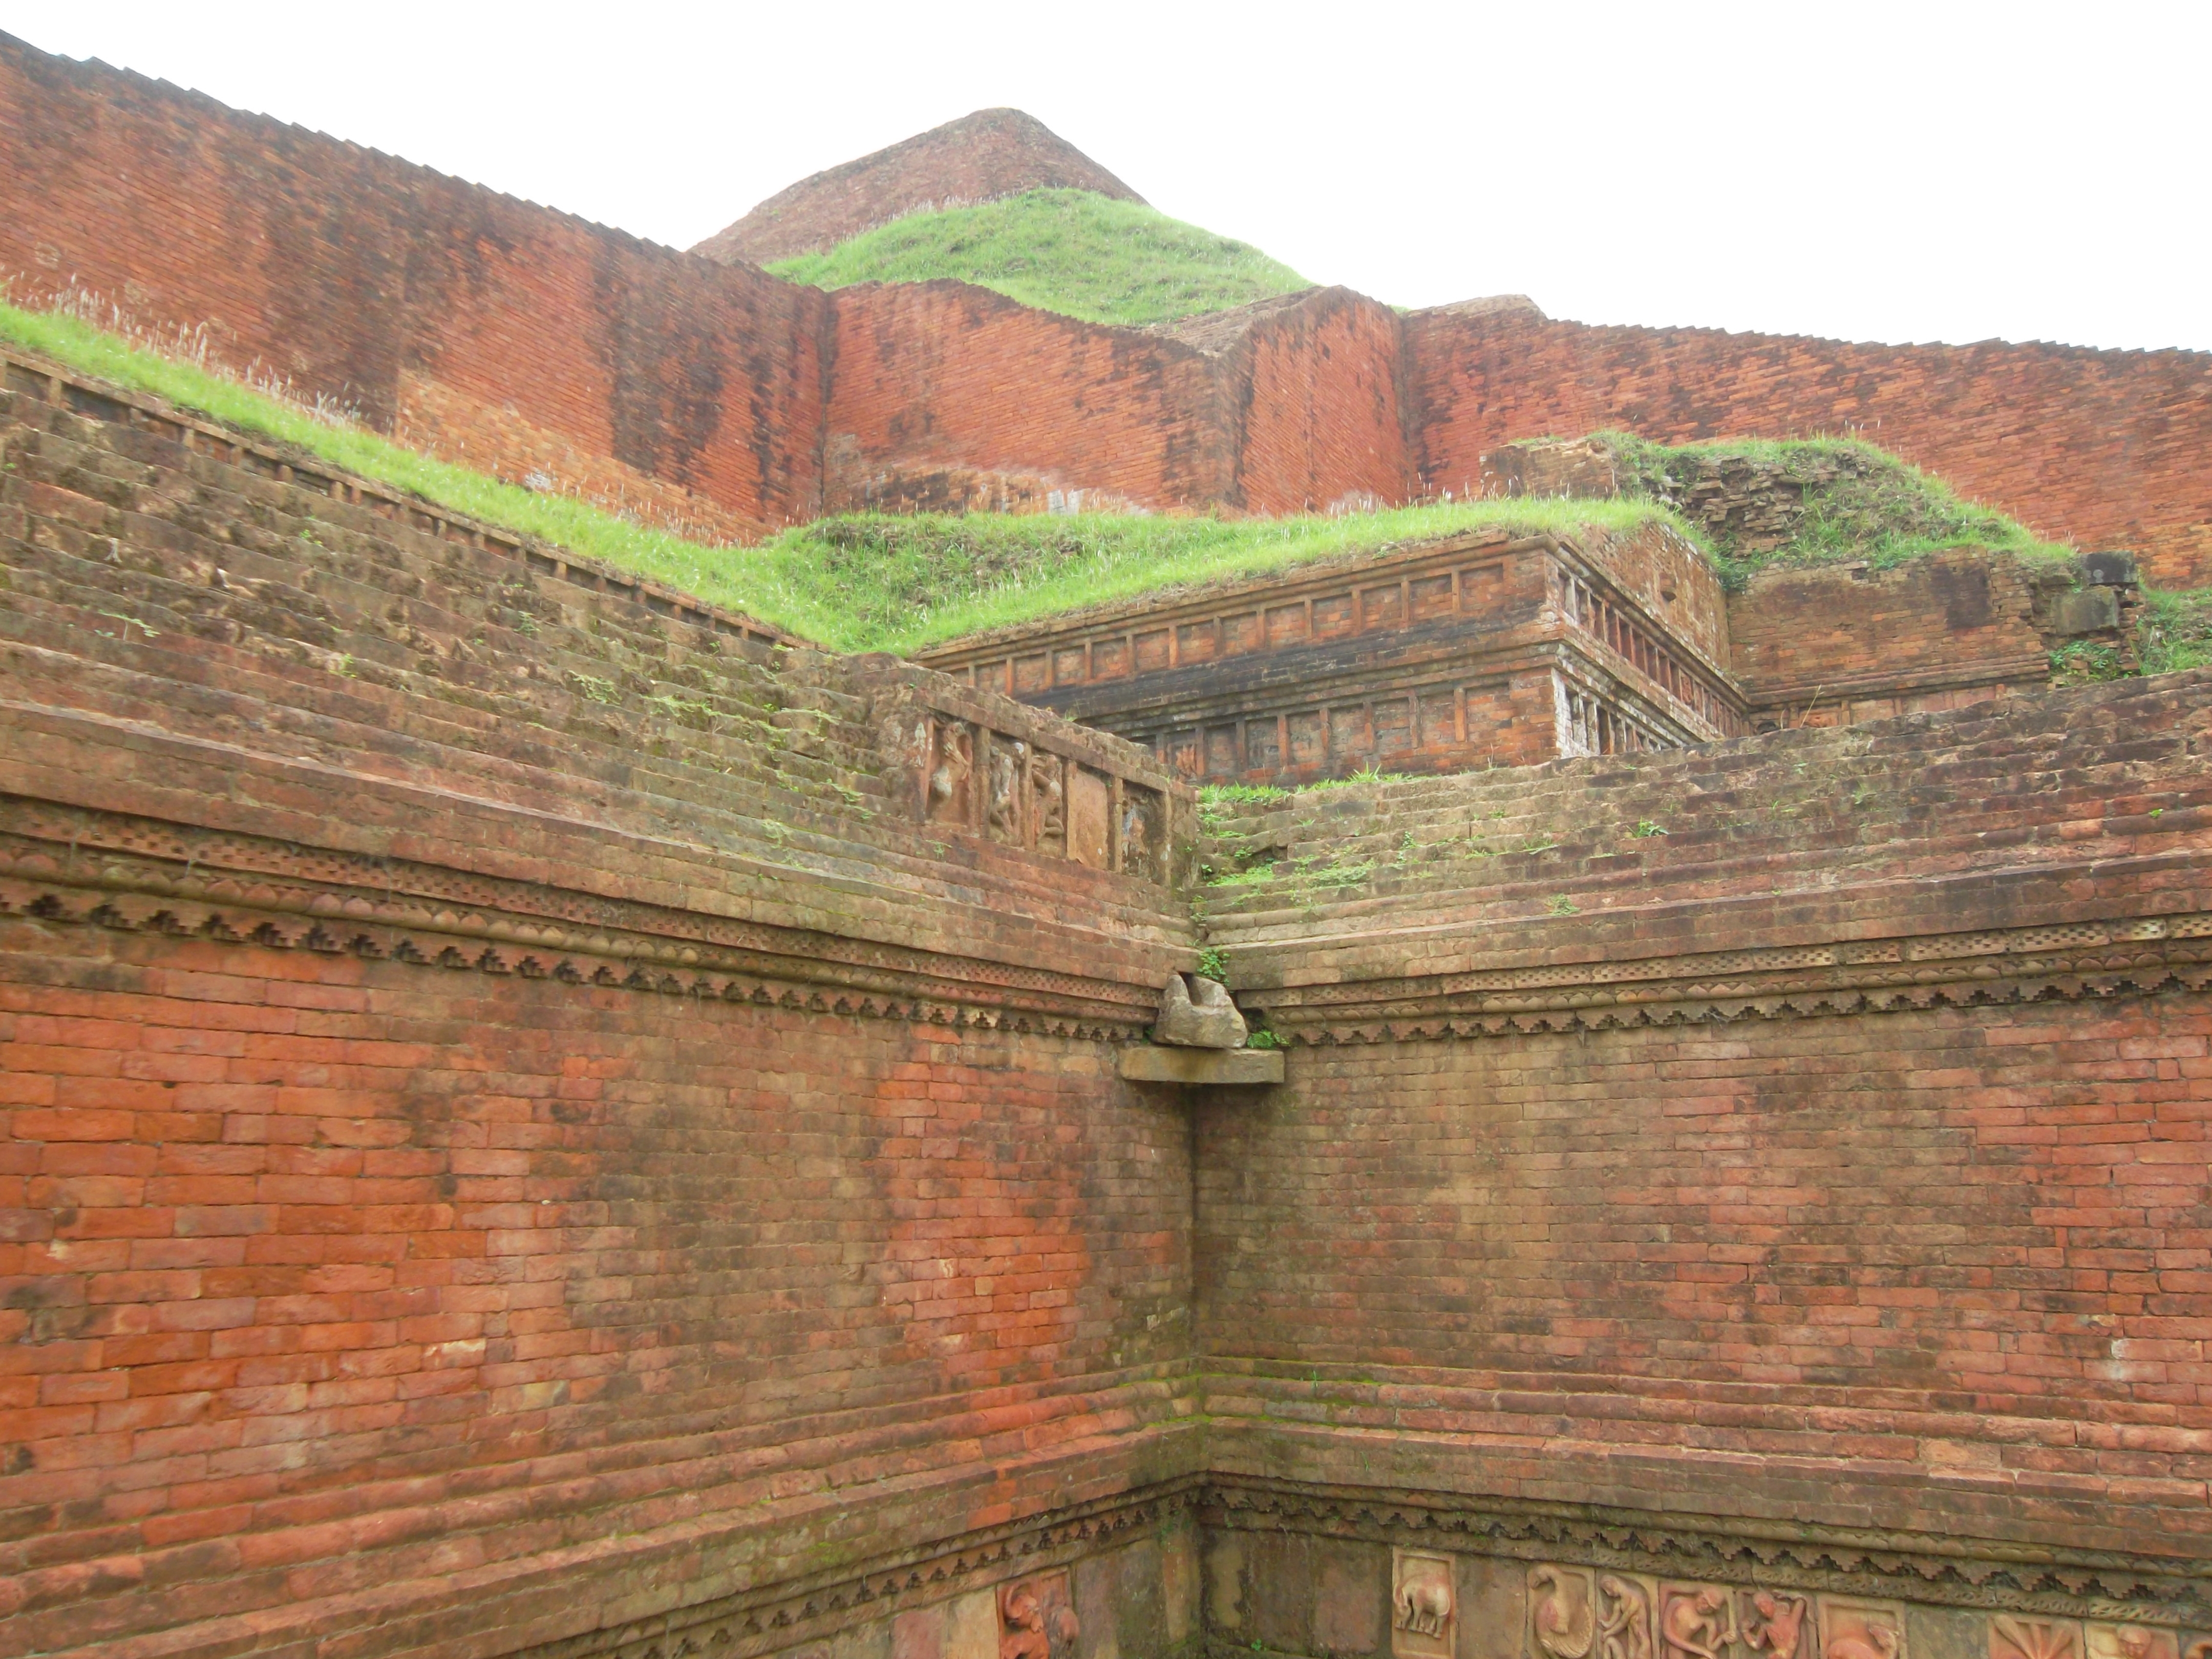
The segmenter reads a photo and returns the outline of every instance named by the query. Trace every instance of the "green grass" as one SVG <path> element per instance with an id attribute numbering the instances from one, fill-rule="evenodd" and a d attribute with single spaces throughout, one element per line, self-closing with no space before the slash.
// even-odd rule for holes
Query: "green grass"
<path id="1" fill-rule="evenodd" d="M 915 650 L 971 634 L 1085 607 L 1329 557 L 1378 554 L 1449 533 L 1494 526 L 1519 533 L 1570 532 L 1586 526 L 1622 532 L 1667 514 L 1648 502 L 1482 500 L 1344 515 L 1237 520 L 1134 515 L 854 515 L 794 527 L 756 550 L 794 593 L 803 589 L 817 624 L 803 631 L 846 649 Z"/>
<path id="2" fill-rule="evenodd" d="M 2142 592 L 2143 609 L 2137 629 L 2142 672 L 2153 674 L 2212 666 L 2212 588 L 2187 591 L 2167 591 L 2147 588 Z"/>
<path id="3" fill-rule="evenodd" d="M 1625 487 L 1646 500 L 1680 499 L 1686 485 L 1711 465 L 1742 461 L 1804 483 L 1804 514 L 1789 538 L 1772 550 L 1750 546 L 1723 525 L 1700 524 L 1703 538 L 1726 583 L 1736 589 L 1761 568 L 1863 562 L 1883 569 L 1951 547 L 1971 545 L 2008 552 L 2034 562 L 2071 557 L 2072 549 L 2042 542 L 2015 520 L 1959 497 L 1946 483 L 1871 444 L 1845 438 L 1793 441 L 1732 440 L 1706 444 L 1662 447 L 1625 432 L 1593 434 L 1618 455 Z"/>
<path id="4" fill-rule="evenodd" d="M 1594 526 L 1623 531 L 1664 514 L 1640 501 L 1480 501 L 1344 515 L 1242 520 L 1142 515 L 848 516 L 794 527 L 756 547 L 709 546 L 638 525 L 571 498 L 534 492 L 409 450 L 360 427 L 326 419 L 191 364 L 143 349 L 72 318 L 0 306 L 0 335 L 75 368 L 162 398 L 243 431 L 296 446 L 337 466 L 521 535 L 534 537 L 757 617 L 836 650 L 908 652 L 983 629 L 1027 621 L 1085 605 L 1332 556 L 1382 553 L 1411 542 L 1486 526 L 1529 533 Z"/>
<path id="5" fill-rule="evenodd" d="M 1077 190 L 1040 190 L 983 205 L 911 215 L 825 251 L 778 262 L 767 268 L 788 280 L 830 289 L 869 281 L 911 283 L 951 277 L 994 290 L 1024 304 L 1092 322 L 1133 325 L 1172 321 L 1309 288 L 1307 280 L 1254 247 L 1176 220 L 1147 206 Z"/>

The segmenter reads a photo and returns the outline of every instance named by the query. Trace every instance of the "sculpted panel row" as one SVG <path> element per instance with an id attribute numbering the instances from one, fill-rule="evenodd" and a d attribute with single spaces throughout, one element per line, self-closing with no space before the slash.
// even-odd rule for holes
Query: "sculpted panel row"
<path id="1" fill-rule="evenodd" d="M 1748 1585 L 1689 1581 L 1545 1561 L 1526 1568 L 1523 1631 L 1518 1650 L 1523 1659 L 1934 1659 L 1913 1651 L 1907 1607 L 1902 1601 Z M 2212 1637 L 2152 1625 L 2071 1620 L 2026 1612 L 1971 1614 L 1978 1629 L 1974 1651 L 1988 1659 L 2212 1659 Z M 1400 1548 L 1392 1552 L 1391 1648 L 1395 1659 L 1458 1659 L 1462 1620 L 1493 1625 L 1503 1609 L 1487 1600 L 1462 1609 L 1459 1565 L 1450 1555 Z M 1502 1647 L 1492 1628 L 1482 1650 L 1495 1652 Z"/>

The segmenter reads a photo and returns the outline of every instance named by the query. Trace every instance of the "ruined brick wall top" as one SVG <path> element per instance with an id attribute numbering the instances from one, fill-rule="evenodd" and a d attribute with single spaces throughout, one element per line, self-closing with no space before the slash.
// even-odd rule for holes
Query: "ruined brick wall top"
<path id="1" fill-rule="evenodd" d="M 79 296 L 148 338 L 203 345 L 213 365 L 277 379 L 300 395 L 355 410 L 368 425 L 519 483 L 534 471 L 712 538 L 761 532 L 815 512 L 828 297 L 744 267 L 725 267 L 99 64 L 73 64 L 0 36 L 0 267 L 20 304 Z"/>
<path id="2" fill-rule="evenodd" d="M 725 264 L 745 261 L 763 264 L 833 246 L 864 232 L 912 213 L 981 204 L 1037 188 L 1077 189 L 1127 201 L 1143 201 L 1127 185 L 1021 110 L 996 108 L 980 111 L 799 181 L 758 204 L 741 218 L 691 251 Z"/>
<path id="3" fill-rule="evenodd" d="M 2183 351 L 2107 351 L 2047 345 L 1891 346 L 1707 331 L 1591 326 L 1508 309 L 1472 315 L 1448 308 L 1414 313 L 1407 323 L 1424 477 L 1431 489 L 1464 489 L 1483 477 L 1483 453 L 1510 441 L 1622 428 L 1668 444 L 1734 436 L 1857 435 L 1902 456 L 2052 539 L 2147 549 L 2147 574 L 2168 586 L 2195 586 L 2212 576 L 2212 476 L 2200 462 L 2212 433 L 2212 355 Z"/>

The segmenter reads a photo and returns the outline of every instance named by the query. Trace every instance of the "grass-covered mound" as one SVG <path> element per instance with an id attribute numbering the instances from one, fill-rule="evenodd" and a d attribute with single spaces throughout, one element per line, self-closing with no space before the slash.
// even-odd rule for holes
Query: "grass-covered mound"
<path id="1" fill-rule="evenodd" d="M 1237 520 L 1130 515 L 915 517 L 860 515 L 798 526 L 757 547 L 708 546 L 638 525 L 570 497 L 536 492 L 419 454 L 359 427 L 324 419 L 190 364 L 149 352 L 73 319 L 0 306 L 0 335 L 89 374 L 156 395 L 246 432 L 294 445 L 333 465 L 489 524 L 544 540 L 753 616 L 834 649 L 910 651 L 969 633 L 1149 592 L 1319 558 L 1386 550 L 1411 541 L 1491 525 L 1536 532 L 1589 524 L 1626 529 L 1665 511 L 1644 502 L 1534 500 L 1462 502 L 1342 516 Z"/>
<path id="2" fill-rule="evenodd" d="M 1097 323 L 1137 325 L 1172 321 L 1297 291 L 1312 284 L 1252 246 L 1169 217 L 1149 206 L 1074 190 L 1037 190 L 978 206 L 910 215 L 824 251 L 775 263 L 768 268 L 789 280 L 830 289 L 870 281 L 910 283 L 951 277 L 995 290 L 1025 305 Z"/>
<path id="3" fill-rule="evenodd" d="M 2002 514 L 1961 499 L 1946 483 L 1871 444 L 1854 440 L 1764 441 L 1735 440 L 1686 446 L 1661 446 L 1625 433 L 1609 432 L 1593 439 L 1613 450 L 1620 486 L 1626 495 L 1674 508 L 1698 527 L 1725 580 L 1737 587 L 1761 568 L 1859 562 L 1883 569 L 1942 549 L 1972 544 L 2037 560 L 2070 557 L 2071 550 L 2045 543 Z"/>
<path id="4" fill-rule="evenodd" d="M 796 527 L 752 550 L 792 610 L 822 617 L 820 626 L 799 630 L 847 649 L 915 650 L 988 629 L 1024 623 L 1097 605 L 1328 557 L 1376 554 L 1464 530 L 1500 526 L 1520 533 L 1569 532 L 1586 525 L 1625 531 L 1666 513 L 1644 502 L 1493 499 L 1336 516 L 1234 520 L 1130 515 L 852 515 Z"/>

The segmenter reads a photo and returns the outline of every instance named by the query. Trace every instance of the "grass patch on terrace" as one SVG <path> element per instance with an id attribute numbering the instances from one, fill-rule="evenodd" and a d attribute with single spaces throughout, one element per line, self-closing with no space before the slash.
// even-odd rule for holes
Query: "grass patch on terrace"
<path id="1" fill-rule="evenodd" d="M 1332 557 L 1377 554 L 1468 529 L 1500 528 L 1520 533 L 1569 532 L 1589 526 L 1624 532 L 1667 513 L 1647 502 L 1522 500 L 1458 502 L 1341 515 L 1254 520 L 1128 515 L 852 515 L 794 527 L 756 550 L 793 586 L 835 615 L 842 648 L 911 651 L 979 632 L 1129 599 Z"/>
<path id="2" fill-rule="evenodd" d="M 909 652 L 967 634 L 1129 597 L 1325 558 L 1385 552 L 1409 543 L 1477 528 L 1565 532 L 1584 525 L 1623 531 L 1666 514 L 1646 501 L 1477 501 L 1342 515 L 1246 520 L 1140 515 L 846 516 L 794 527 L 757 546 L 710 546 L 639 525 L 571 497 L 538 492 L 422 455 L 356 425 L 325 417 L 190 363 L 151 352 L 67 315 L 31 313 L 0 303 L 0 336 L 82 372 L 161 398 L 243 432 L 293 445 L 337 467 L 523 536 L 533 537 L 755 617 L 836 650 Z"/>
<path id="3" fill-rule="evenodd" d="M 2167 592 L 2147 587 L 2142 591 L 2143 610 L 2137 629 L 2142 673 L 2154 674 L 2212 666 L 2212 588 Z"/>
<path id="4" fill-rule="evenodd" d="M 787 280 L 832 289 L 868 281 L 913 283 L 950 277 L 992 289 L 1025 305 L 1096 323 L 1136 325 L 1173 321 L 1312 287 L 1305 278 L 1250 246 L 1170 217 L 1148 206 L 1070 189 L 1036 190 L 982 205 L 910 215 L 823 251 L 774 263 L 768 269 Z"/>
<path id="5" fill-rule="evenodd" d="M 1680 446 L 1662 446 L 1620 431 L 1592 434 L 1614 451 L 1622 486 L 1631 496 L 1675 507 L 1694 522 L 1726 585 L 1739 589 L 1759 569 L 1863 562 L 1883 569 L 1948 548 L 1972 544 L 2039 562 L 2072 557 L 2073 549 L 2042 541 L 2009 516 L 1960 498 L 1947 483 L 1870 443 L 1849 438 L 1788 441 L 1735 440 Z M 1776 545 L 1699 513 L 1697 484 L 1719 478 L 1729 483 L 1759 475 L 1786 497 L 1794 485 L 1802 507 Z"/>

